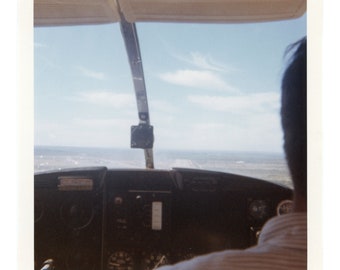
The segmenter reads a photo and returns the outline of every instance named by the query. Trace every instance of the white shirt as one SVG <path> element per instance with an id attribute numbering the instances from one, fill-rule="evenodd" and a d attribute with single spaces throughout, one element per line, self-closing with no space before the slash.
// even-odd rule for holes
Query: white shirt
<path id="1" fill-rule="evenodd" d="M 158 269 L 161 270 L 182 270 L 187 269 L 198 270 L 209 269 L 238 270 L 242 269 L 281 270 L 296 270 L 307 269 L 307 213 L 291 213 L 270 219 L 264 226 L 260 235 L 257 245 L 244 250 L 227 250 L 197 257 L 187 261 L 181 262 L 172 266 L 166 266 Z"/>

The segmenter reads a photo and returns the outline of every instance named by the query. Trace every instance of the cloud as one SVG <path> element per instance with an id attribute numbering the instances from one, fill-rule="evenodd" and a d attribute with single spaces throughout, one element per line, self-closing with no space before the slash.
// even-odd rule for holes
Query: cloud
<path id="1" fill-rule="evenodd" d="M 198 70 L 192 70 L 186 69 L 188 70 L 178 70 L 174 72 L 169 72 L 161 74 L 160 77 L 163 80 L 170 83 L 183 86 L 198 88 L 203 89 L 220 90 L 224 91 L 235 92 L 235 89 L 229 85 L 217 74 L 211 71 L 203 70 L 204 71 Z"/>
<path id="2" fill-rule="evenodd" d="M 73 118 L 59 123 L 52 123 L 49 121 L 39 123 L 39 126 L 35 127 L 35 145 L 55 145 L 64 146 L 68 145 L 77 146 L 99 146 L 129 147 L 130 140 L 129 133 L 131 124 L 135 122 L 127 117 L 120 117 L 112 119 L 106 118 L 94 117 L 86 118 L 81 117 L 77 118 Z"/>
<path id="3" fill-rule="evenodd" d="M 156 112 L 164 112 L 169 113 L 167 112 L 172 112 L 172 113 L 178 110 L 178 108 L 171 103 L 167 101 L 158 99 L 159 100 L 151 100 L 149 104 L 150 105 L 150 109 L 155 111 Z"/>
<path id="4" fill-rule="evenodd" d="M 155 134 L 156 138 L 155 143 L 157 147 L 164 148 L 184 149 L 217 150 L 242 151 L 259 151 L 278 152 L 282 151 L 281 146 L 281 130 L 279 125 L 277 119 L 268 118 L 264 118 L 260 121 L 256 121 L 259 119 L 255 117 L 246 123 L 246 124 L 241 121 L 228 121 L 227 119 L 223 122 L 214 122 L 213 118 L 211 122 L 197 122 L 187 126 L 184 130 L 178 128 L 174 129 L 163 127 L 158 127 L 155 130 Z"/>
<path id="5" fill-rule="evenodd" d="M 221 63 L 220 63 L 214 59 L 209 55 L 204 55 L 198 52 L 191 52 L 189 57 L 177 56 L 175 56 L 176 58 L 181 60 L 194 66 L 201 69 L 206 70 L 221 72 L 229 72 L 236 69 L 227 66 Z"/>
<path id="6" fill-rule="evenodd" d="M 209 123 L 198 123 L 193 125 L 193 127 L 195 130 L 199 130 L 211 132 L 211 130 L 221 129 L 225 128 L 225 124 L 221 123 L 215 123 L 211 122 Z"/>
<path id="7" fill-rule="evenodd" d="M 222 73 L 228 73 L 237 69 L 229 67 L 215 60 L 209 55 L 204 55 L 198 52 L 191 52 L 188 56 L 174 55 L 174 57 L 186 63 L 190 64 L 194 68 L 182 69 L 177 70 L 170 72 L 166 72 L 159 75 L 160 78 L 166 82 L 182 86 L 191 87 L 201 89 L 205 89 L 237 93 L 238 91 L 232 86 L 222 77 Z"/>
<path id="8" fill-rule="evenodd" d="M 93 71 L 83 67 L 79 66 L 77 68 L 84 76 L 100 80 L 104 80 L 106 76 L 105 75 L 104 73 L 100 72 Z"/>
<path id="9" fill-rule="evenodd" d="M 262 113 L 279 109 L 279 101 L 280 97 L 279 93 L 273 92 L 265 92 L 263 93 L 257 93 L 245 95 L 225 97 L 223 96 L 196 95 L 191 95 L 187 97 L 189 101 L 206 109 L 216 111 L 237 113 L 241 114 L 255 112 L 262 112 Z"/>
<path id="10" fill-rule="evenodd" d="M 92 91 L 82 92 L 78 93 L 77 97 L 78 101 L 85 102 L 102 106 L 110 106 L 113 108 L 118 108 L 135 107 L 136 102 L 134 96 L 135 95 L 130 94 L 118 93 L 114 93 L 107 91 L 101 90 L 99 91 Z"/>

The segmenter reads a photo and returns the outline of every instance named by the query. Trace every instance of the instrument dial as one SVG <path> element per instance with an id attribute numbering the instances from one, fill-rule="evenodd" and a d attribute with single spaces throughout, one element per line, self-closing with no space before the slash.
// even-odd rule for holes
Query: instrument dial
<path id="1" fill-rule="evenodd" d="M 118 251 L 116 252 L 112 253 L 108 260 L 108 262 L 107 269 L 112 270 L 133 270 L 134 268 L 134 262 L 132 257 L 128 252 L 124 251 Z"/>
<path id="2" fill-rule="evenodd" d="M 268 203 L 264 200 L 255 200 L 251 202 L 249 206 L 249 212 L 250 216 L 256 220 L 262 220 L 266 219 L 269 215 L 269 207 Z"/>
<path id="3" fill-rule="evenodd" d="M 165 265 L 169 263 L 166 255 L 161 253 L 152 253 L 145 257 L 143 262 L 144 266 L 143 269 L 146 270 L 152 270 L 157 268 L 163 265 Z"/>
<path id="4" fill-rule="evenodd" d="M 277 215 L 282 215 L 284 214 L 291 213 L 293 209 L 293 202 L 290 200 L 284 200 L 280 202 L 277 207 Z"/>
<path id="5" fill-rule="evenodd" d="M 69 226 L 74 229 L 80 229 L 84 228 L 89 225 L 92 220 L 94 216 L 94 211 L 92 205 L 92 204 L 87 201 L 83 200 L 70 200 L 72 201 L 65 202 L 62 206 L 60 210 L 61 219 Z"/>

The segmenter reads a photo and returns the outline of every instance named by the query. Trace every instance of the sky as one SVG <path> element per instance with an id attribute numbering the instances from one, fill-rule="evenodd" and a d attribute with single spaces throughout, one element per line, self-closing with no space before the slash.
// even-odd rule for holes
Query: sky
<path id="1" fill-rule="evenodd" d="M 279 118 L 281 77 L 288 60 L 284 55 L 286 47 L 306 35 L 306 15 L 298 19 L 278 22 L 249 24 L 206 24 L 138 23 L 137 27 L 145 77 L 149 106 L 151 123 L 154 127 L 155 140 L 154 149 L 215 150 L 238 151 L 282 152 L 282 132 Z M 118 24 L 69 27 L 42 27 L 34 29 L 34 135 L 35 145 L 109 147 L 130 148 L 130 126 L 138 124 L 138 115 L 129 65 L 123 41 Z"/>

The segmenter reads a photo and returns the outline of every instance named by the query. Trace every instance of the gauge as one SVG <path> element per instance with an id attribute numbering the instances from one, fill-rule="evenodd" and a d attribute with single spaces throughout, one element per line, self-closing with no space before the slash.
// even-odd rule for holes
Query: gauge
<path id="1" fill-rule="evenodd" d="M 262 220 L 268 217 L 269 215 L 269 208 L 268 203 L 264 200 L 254 200 L 250 203 L 249 208 L 249 213 L 251 217 L 257 220 Z"/>
<path id="2" fill-rule="evenodd" d="M 144 266 L 143 269 L 146 270 L 152 270 L 164 265 L 168 264 L 168 260 L 166 255 L 165 254 L 153 252 L 145 256 L 144 260 L 143 261 Z"/>
<path id="3" fill-rule="evenodd" d="M 293 209 L 293 201 L 291 200 L 284 200 L 280 202 L 277 207 L 277 215 L 281 215 L 289 213 L 291 213 Z"/>
<path id="4" fill-rule="evenodd" d="M 112 270 L 133 270 L 134 268 L 134 262 L 132 257 L 128 252 L 124 251 L 119 251 L 112 253 L 109 258 L 108 261 L 107 269 Z"/>
<path id="5" fill-rule="evenodd" d="M 79 201 L 73 200 L 75 201 L 66 202 L 61 208 L 61 217 L 64 222 L 69 226 L 72 228 L 77 229 L 81 229 L 87 226 L 92 221 L 94 214 L 92 206 L 90 203 L 84 200 L 83 201 Z"/>

